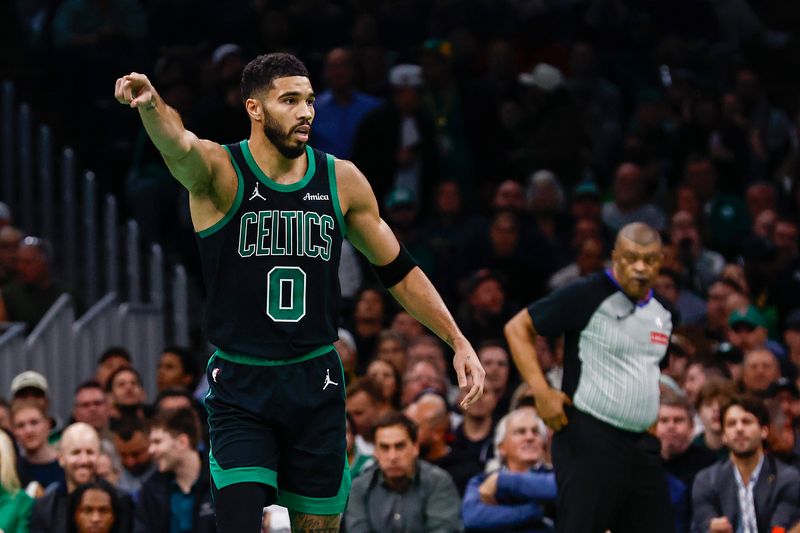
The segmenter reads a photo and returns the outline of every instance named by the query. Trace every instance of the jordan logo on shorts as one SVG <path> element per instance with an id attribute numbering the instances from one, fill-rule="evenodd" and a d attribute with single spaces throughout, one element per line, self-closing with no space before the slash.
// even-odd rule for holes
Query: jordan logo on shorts
<path id="1" fill-rule="evenodd" d="M 263 200 L 267 199 L 259 193 L 258 183 L 256 183 L 254 190 L 249 200 L 252 200 L 256 198 L 259 198 Z"/>
<path id="2" fill-rule="evenodd" d="M 326 368 L 326 372 L 327 372 L 323 388 L 324 391 L 326 389 L 328 385 L 338 385 L 338 383 L 334 382 L 330 379 L 330 370 Z"/>

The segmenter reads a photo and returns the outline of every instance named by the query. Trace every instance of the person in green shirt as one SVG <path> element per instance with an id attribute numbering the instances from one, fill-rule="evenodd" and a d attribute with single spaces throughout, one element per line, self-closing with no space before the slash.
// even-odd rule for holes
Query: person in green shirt
<path id="1" fill-rule="evenodd" d="M 20 482 L 16 470 L 16 456 L 11 439 L 4 430 L 0 429 L 0 531 L 7 533 L 28 533 L 30 516 L 33 504 L 33 499 L 21 489 Z"/>

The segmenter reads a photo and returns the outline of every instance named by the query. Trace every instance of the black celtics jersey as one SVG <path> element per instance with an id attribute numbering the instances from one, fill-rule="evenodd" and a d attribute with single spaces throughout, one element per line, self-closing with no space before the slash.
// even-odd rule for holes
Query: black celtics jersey
<path id="1" fill-rule="evenodd" d="M 307 146 L 308 170 L 299 182 L 289 185 L 276 184 L 257 166 L 246 141 L 226 146 L 239 179 L 236 199 L 226 215 L 217 224 L 197 234 L 207 292 L 204 326 L 210 342 L 222 350 L 273 359 L 284 359 L 304 355 L 337 339 L 337 321 L 340 292 L 338 270 L 345 228 L 337 193 L 333 157 Z"/>

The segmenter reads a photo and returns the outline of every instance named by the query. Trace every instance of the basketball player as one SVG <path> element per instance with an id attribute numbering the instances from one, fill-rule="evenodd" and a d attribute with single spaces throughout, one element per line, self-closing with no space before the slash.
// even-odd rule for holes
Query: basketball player
<path id="1" fill-rule="evenodd" d="M 210 387 L 206 402 L 209 413 L 211 448 L 209 457 L 219 532 L 259 532 L 262 507 L 276 502 L 289 508 L 293 531 L 338 532 L 339 518 L 346 504 L 350 483 L 345 452 L 344 374 L 332 343 L 337 339 L 338 269 L 342 239 L 346 237 L 366 256 L 391 294 L 412 314 L 455 349 L 454 364 L 460 387 L 468 391 L 462 405 L 466 408 L 482 394 L 484 372 L 472 347 L 458 328 L 432 284 L 401 245 L 379 215 L 377 201 L 364 175 L 348 161 L 338 160 L 307 145 L 314 116 L 314 93 L 304 64 L 291 54 L 277 53 L 258 56 L 244 68 L 241 84 L 242 96 L 251 124 L 250 139 L 226 146 L 200 139 L 185 129 L 177 112 L 163 101 L 146 76 L 134 72 L 116 80 L 115 97 L 121 103 L 137 109 L 146 130 L 174 176 L 190 193 L 191 215 L 198 239 L 208 296 L 203 324 L 209 339 L 218 349 L 209 361 L 207 371 Z"/>

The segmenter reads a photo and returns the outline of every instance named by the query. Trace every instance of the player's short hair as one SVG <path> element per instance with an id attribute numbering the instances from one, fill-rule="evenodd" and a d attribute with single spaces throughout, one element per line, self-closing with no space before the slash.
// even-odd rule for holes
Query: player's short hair
<path id="1" fill-rule="evenodd" d="M 273 84 L 274 80 L 278 78 L 297 76 L 309 77 L 308 71 L 302 61 L 292 54 L 280 52 L 260 55 L 248 63 L 243 70 L 240 85 L 243 102 L 252 97 L 256 92 L 269 89 Z"/>
<path id="2" fill-rule="evenodd" d="M 745 411 L 755 416 L 761 426 L 768 426 L 770 422 L 770 417 L 769 412 L 764 402 L 759 398 L 752 395 L 745 394 L 735 396 L 721 408 L 720 414 L 720 418 L 723 428 L 726 414 L 729 409 L 735 406 L 739 406 Z"/>
<path id="3" fill-rule="evenodd" d="M 396 411 L 390 411 L 380 416 L 374 424 L 371 432 L 373 443 L 374 441 L 378 430 L 384 428 L 396 426 L 400 426 L 404 428 L 412 442 L 417 443 L 417 427 L 415 423 L 405 415 L 403 413 Z"/>
<path id="4" fill-rule="evenodd" d="M 184 408 L 180 409 L 161 411 L 154 418 L 151 425 L 151 430 L 156 429 L 160 429 L 165 431 L 174 437 L 184 434 L 188 437 L 191 448 L 196 449 L 200 440 L 201 432 L 201 424 L 197 414 L 192 408 Z"/>

